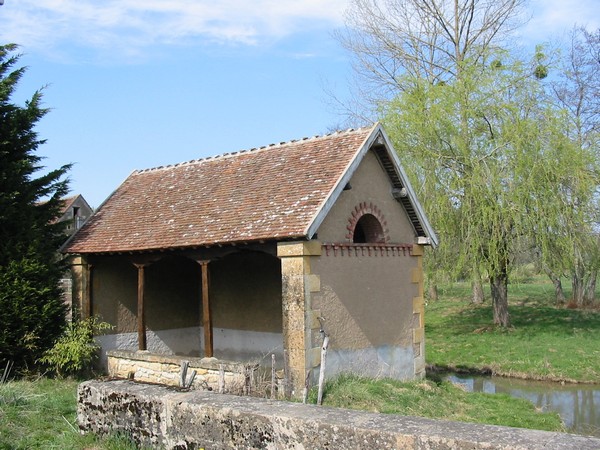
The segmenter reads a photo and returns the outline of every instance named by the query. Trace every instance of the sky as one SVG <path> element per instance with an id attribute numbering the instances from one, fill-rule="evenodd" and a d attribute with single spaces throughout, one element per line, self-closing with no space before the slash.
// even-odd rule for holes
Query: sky
<path id="1" fill-rule="evenodd" d="M 332 103 L 331 92 L 342 101 L 349 98 L 352 77 L 351 57 L 334 38 L 333 33 L 343 27 L 348 0 L 5 0 L 0 8 L 0 43 L 20 44 L 19 66 L 29 67 L 12 101 L 22 105 L 36 90 L 43 89 L 44 105 L 51 110 L 36 126 L 39 137 L 47 142 L 37 150 L 48 170 L 73 162 L 69 177 L 72 194 L 82 194 L 92 207 L 98 207 L 132 171 L 181 162 L 330 132 L 344 124 L 345 119 Z M 600 28 L 600 0 L 530 0 L 530 21 L 519 31 L 525 46 L 558 38 L 576 23 L 592 30 Z"/>

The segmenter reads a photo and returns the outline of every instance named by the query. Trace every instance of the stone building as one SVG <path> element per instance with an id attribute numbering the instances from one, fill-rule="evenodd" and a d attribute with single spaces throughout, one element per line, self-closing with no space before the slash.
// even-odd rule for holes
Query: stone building
<path id="1" fill-rule="evenodd" d="M 65 223 L 65 233 L 69 236 L 75 233 L 92 214 L 93 210 L 85 199 L 80 193 L 76 195 L 62 199 L 61 216 L 55 221 Z"/>
<path id="2" fill-rule="evenodd" d="M 83 315 L 99 315 L 115 327 L 111 333 L 98 337 L 110 357 L 128 360 L 128 368 L 144 362 L 198 357 L 205 361 L 269 361 L 273 353 L 283 363 L 293 390 L 297 396 L 308 375 L 318 376 L 323 335 L 329 335 L 327 375 L 343 372 L 408 379 L 424 376 L 423 280 L 422 259 L 424 247 L 438 242 L 382 126 L 371 126 L 168 166 L 133 172 L 62 249 L 73 261 L 74 299 Z M 123 375 L 113 361 L 111 372 Z"/>

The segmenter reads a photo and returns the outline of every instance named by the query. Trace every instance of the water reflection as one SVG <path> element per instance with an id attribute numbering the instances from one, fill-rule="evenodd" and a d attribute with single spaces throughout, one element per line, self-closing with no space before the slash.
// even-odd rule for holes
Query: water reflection
<path id="1" fill-rule="evenodd" d="M 456 375 L 450 375 L 445 378 L 463 386 L 470 392 L 503 393 L 519 398 L 523 398 L 532 402 L 535 406 L 543 411 L 553 411 L 558 412 L 569 431 L 600 437 L 600 385 L 563 385 L 556 383 L 540 382 L 498 377 L 476 377 Z"/>

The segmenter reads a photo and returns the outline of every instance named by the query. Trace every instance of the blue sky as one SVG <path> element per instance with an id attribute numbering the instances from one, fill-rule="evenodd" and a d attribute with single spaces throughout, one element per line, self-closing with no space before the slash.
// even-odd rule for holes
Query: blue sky
<path id="1" fill-rule="evenodd" d="M 0 9 L 0 43 L 20 43 L 23 55 L 19 64 L 29 66 L 14 100 L 20 103 L 44 85 L 44 102 L 51 110 L 37 128 L 40 138 L 48 140 L 38 153 L 45 158 L 44 165 L 52 169 L 66 163 L 75 163 L 70 175 L 72 193 L 80 193 L 96 208 L 135 169 L 154 167 L 328 132 L 344 122 L 326 92 L 331 91 L 344 100 L 352 77 L 351 58 L 332 36 L 333 31 L 343 26 L 343 14 L 349 0 L 101 0 L 5 0 Z M 559 37 L 576 23 L 592 29 L 600 28 L 600 0 L 531 0 L 530 7 L 531 20 L 521 31 L 525 46 Z"/>

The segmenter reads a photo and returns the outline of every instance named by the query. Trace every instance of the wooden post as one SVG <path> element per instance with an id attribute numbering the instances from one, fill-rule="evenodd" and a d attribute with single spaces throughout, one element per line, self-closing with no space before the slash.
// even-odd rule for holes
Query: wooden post
<path id="1" fill-rule="evenodd" d="M 204 357 L 213 357 L 213 343 L 212 322 L 210 310 L 209 282 L 208 277 L 208 265 L 209 261 L 198 261 L 201 267 L 202 287 L 202 312 L 204 336 Z"/>
<path id="2" fill-rule="evenodd" d="M 93 266 L 91 264 L 87 264 L 85 270 L 85 286 L 81 316 L 84 319 L 91 317 L 93 312 L 92 309 L 92 270 Z"/>
<path id="3" fill-rule="evenodd" d="M 147 350 L 146 337 L 145 313 L 144 311 L 144 296 L 145 264 L 134 264 L 138 269 L 137 314 L 138 343 L 139 350 Z"/>

